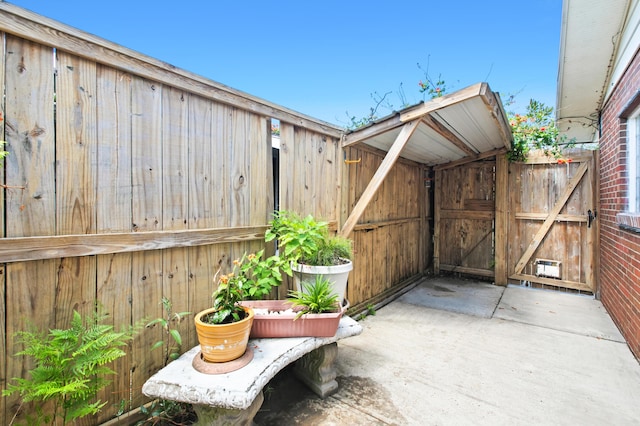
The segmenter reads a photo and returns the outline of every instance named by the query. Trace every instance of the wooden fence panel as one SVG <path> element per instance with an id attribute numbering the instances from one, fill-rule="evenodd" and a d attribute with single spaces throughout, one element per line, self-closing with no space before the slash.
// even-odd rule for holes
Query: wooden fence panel
<path id="1" fill-rule="evenodd" d="M 450 271 L 489 277 L 494 277 L 494 252 L 493 223 L 495 215 L 495 161 L 482 161 L 451 168 L 440 169 L 435 172 L 439 175 L 437 179 L 438 202 L 435 208 L 439 210 L 435 217 L 440 217 L 435 226 L 439 228 L 436 232 L 439 238 L 437 255 L 440 270 Z"/>
<path id="2" fill-rule="evenodd" d="M 235 258 L 264 247 L 262 236 L 273 206 L 270 117 L 281 119 L 285 142 L 294 156 L 285 159 L 291 172 L 283 185 L 291 205 L 282 204 L 337 222 L 341 197 L 339 129 L 180 70 L 89 35 L 1 3 L 0 30 L 12 32 L 0 46 L 0 79 L 3 89 L 4 134 L 9 152 L 3 182 L 12 187 L 2 192 L 2 237 L 0 243 L 0 349 L 4 357 L 0 369 L 4 388 L 5 378 L 25 377 L 30 365 L 26 360 L 9 356 L 19 350 L 10 337 L 31 323 L 41 330 L 67 326 L 73 309 L 89 313 L 95 299 L 116 329 L 164 315 L 160 299 L 168 296 L 175 310 L 196 312 L 210 305 L 216 271 L 229 272 Z M 163 351 L 149 351 L 152 344 L 165 337 L 159 326 L 142 329 L 127 349 L 127 356 L 112 364 L 118 374 L 99 397 L 108 403 L 98 417 L 78 423 L 92 425 L 112 418 L 122 400 L 125 409 L 135 408 L 146 400 L 140 392 L 143 382 L 165 363 Z M 8 423 L 17 408 L 17 397 L 1 399 L 0 423 Z M 196 343 L 191 317 L 179 326 L 186 350 Z"/>
<path id="3" fill-rule="evenodd" d="M 354 269 L 350 275 L 347 291 L 347 297 L 353 306 L 366 304 L 395 289 L 404 281 L 423 272 L 424 265 L 429 264 L 430 260 L 419 257 L 431 252 L 426 247 L 428 230 L 426 214 L 430 211 L 428 194 L 423 177 L 424 167 L 401 158 L 394 166 L 362 215 L 351 236 L 354 242 Z M 346 199 L 344 200 L 350 213 L 383 160 L 385 153 L 370 148 L 351 146 L 345 150 L 346 158 L 353 161 L 344 166 Z"/>
<path id="4" fill-rule="evenodd" d="M 596 210 L 594 177 L 594 154 L 589 151 L 573 150 L 565 153 L 565 158 L 559 162 L 555 159 L 540 155 L 533 154 L 526 163 L 510 163 L 510 193 L 509 232 L 510 239 L 508 272 L 512 281 L 519 281 L 541 286 L 549 286 L 591 292 L 595 292 L 595 283 L 593 262 L 594 256 L 595 226 L 589 226 L 587 212 Z M 560 278 L 538 276 L 537 259 L 560 261 Z M 540 230 L 548 222 L 548 231 L 538 236 Z M 548 217 L 553 214 L 552 222 Z M 561 202 L 566 196 L 566 202 Z"/>
<path id="5" fill-rule="evenodd" d="M 341 152 L 338 139 L 324 135 L 296 126 L 281 121 L 280 150 L 280 179 L 281 209 L 294 211 L 302 215 L 312 214 L 316 217 L 331 221 L 339 220 L 339 205 L 341 190 L 338 161 L 342 161 Z"/>

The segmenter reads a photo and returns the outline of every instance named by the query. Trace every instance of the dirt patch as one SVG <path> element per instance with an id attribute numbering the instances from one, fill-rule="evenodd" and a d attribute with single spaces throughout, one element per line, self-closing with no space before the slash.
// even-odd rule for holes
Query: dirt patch
<path id="1" fill-rule="evenodd" d="M 294 376 L 292 368 L 288 367 L 276 376 L 265 388 L 265 401 L 253 422 L 258 426 L 279 425 L 314 425 L 318 426 L 341 425 L 397 425 L 405 423 L 404 418 L 393 404 L 387 391 L 371 379 L 352 376 L 336 378 L 339 384 L 339 391 L 331 397 L 322 399 L 316 395 Z"/>

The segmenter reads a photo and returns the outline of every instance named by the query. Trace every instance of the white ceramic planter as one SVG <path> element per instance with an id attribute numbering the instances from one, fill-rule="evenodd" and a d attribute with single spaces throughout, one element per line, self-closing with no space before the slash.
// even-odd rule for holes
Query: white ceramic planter
<path id="1" fill-rule="evenodd" d="M 307 282 L 314 283 L 316 275 L 320 275 L 332 282 L 335 294 L 336 292 L 342 305 L 345 296 L 349 272 L 353 269 L 353 264 L 350 260 L 348 263 L 330 266 L 314 266 L 303 264 L 292 264 L 292 269 L 294 272 L 294 281 L 297 291 L 302 291 L 301 282 Z"/>

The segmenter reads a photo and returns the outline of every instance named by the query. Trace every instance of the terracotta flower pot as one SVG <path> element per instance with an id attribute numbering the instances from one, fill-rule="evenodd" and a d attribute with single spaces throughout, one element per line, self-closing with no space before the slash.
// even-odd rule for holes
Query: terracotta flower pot
<path id="1" fill-rule="evenodd" d="M 195 317 L 195 326 L 203 357 L 205 361 L 218 363 L 231 361 L 242 356 L 245 352 L 254 318 L 254 313 L 252 308 L 248 307 L 243 307 L 246 313 L 245 318 L 240 321 L 227 324 L 207 324 L 200 319 L 215 310 L 212 308 L 199 312 Z"/>
<path id="2" fill-rule="evenodd" d="M 262 300 L 258 301 L 243 301 L 241 305 L 259 309 L 273 311 L 285 311 L 291 308 L 295 312 L 272 315 L 255 315 L 254 321 L 251 331 L 250 338 L 296 337 L 331 337 L 335 335 L 341 318 L 348 308 L 348 305 L 339 309 L 335 312 L 316 314 L 309 313 L 296 319 L 297 311 L 304 309 L 301 307 L 292 307 L 291 303 L 281 300 Z"/>

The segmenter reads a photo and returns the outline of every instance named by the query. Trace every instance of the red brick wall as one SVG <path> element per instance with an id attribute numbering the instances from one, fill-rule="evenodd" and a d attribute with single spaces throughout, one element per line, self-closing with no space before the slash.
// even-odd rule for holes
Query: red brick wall
<path id="1" fill-rule="evenodd" d="M 600 273 L 599 278 L 601 300 L 609 313 L 622 332 L 635 356 L 640 359 L 640 234 L 631 230 L 621 229 L 616 220 L 616 215 L 625 211 L 627 203 L 626 194 L 627 187 L 626 156 L 626 120 L 619 115 L 628 108 L 632 100 L 637 99 L 640 88 L 640 55 L 637 53 L 603 109 L 601 119 L 600 158 L 600 211 L 598 217 L 600 224 Z"/>

